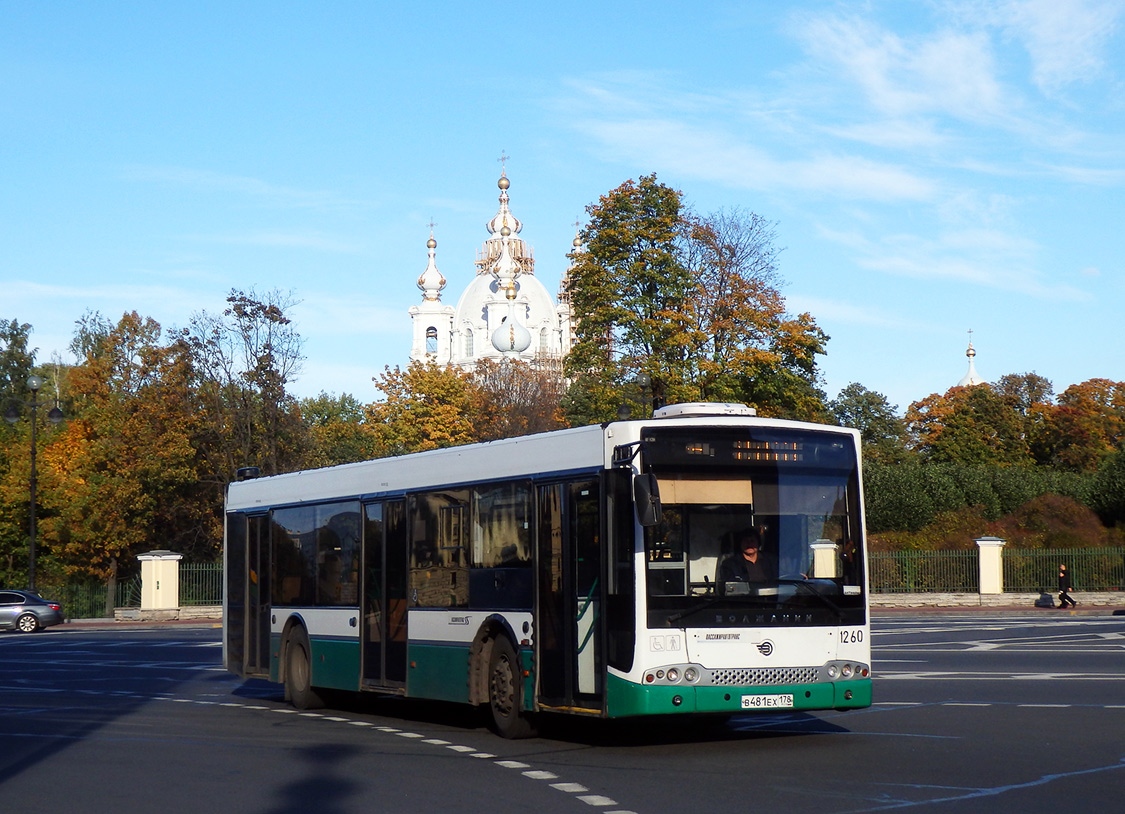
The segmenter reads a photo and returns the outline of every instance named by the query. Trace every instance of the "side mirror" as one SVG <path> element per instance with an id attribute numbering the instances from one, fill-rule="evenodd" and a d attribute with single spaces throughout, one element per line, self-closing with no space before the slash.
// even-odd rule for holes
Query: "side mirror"
<path id="1" fill-rule="evenodd" d="M 634 490 L 635 508 L 637 520 L 641 526 L 648 527 L 656 526 L 662 520 L 662 511 L 656 475 L 650 472 L 637 475 L 634 479 Z"/>

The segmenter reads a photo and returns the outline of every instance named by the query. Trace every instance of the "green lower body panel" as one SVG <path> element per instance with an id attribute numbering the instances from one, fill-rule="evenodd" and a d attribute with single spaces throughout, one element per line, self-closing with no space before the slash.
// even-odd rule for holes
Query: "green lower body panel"
<path id="1" fill-rule="evenodd" d="M 622 717 L 667 714 L 747 713 L 757 711 L 839 709 L 867 707 L 871 705 L 871 679 L 863 679 L 838 682 L 760 687 L 640 685 L 609 674 L 607 678 L 607 703 L 608 717 Z M 792 695 L 792 706 L 773 706 L 770 696 Z M 743 707 L 743 696 L 751 698 L 752 707 Z"/>
<path id="2" fill-rule="evenodd" d="M 469 673 L 469 649 L 467 645 L 432 645 L 410 644 L 408 650 L 407 694 L 411 697 L 467 703 L 469 699 L 468 677 Z"/>
<path id="3" fill-rule="evenodd" d="M 332 689 L 357 690 L 359 685 L 360 657 L 359 641 L 355 640 L 321 639 L 310 639 L 311 654 L 312 686 Z M 280 635 L 273 634 L 270 640 L 270 663 L 269 680 L 276 683 L 281 681 L 280 663 L 282 643 Z"/>
<path id="4" fill-rule="evenodd" d="M 360 649 L 358 640 L 314 639 L 310 640 L 312 666 L 312 685 L 318 687 L 354 691 L 359 689 L 360 663 Z"/>

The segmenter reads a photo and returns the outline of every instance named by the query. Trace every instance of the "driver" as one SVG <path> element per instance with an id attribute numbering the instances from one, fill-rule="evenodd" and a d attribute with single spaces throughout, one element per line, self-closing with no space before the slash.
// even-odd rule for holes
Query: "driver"
<path id="1" fill-rule="evenodd" d="M 763 583 L 775 580 L 777 573 L 777 563 L 772 557 L 761 550 L 761 534 L 755 529 L 748 529 L 739 533 L 737 539 L 738 551 L 720 563 L 719 582 Z"/>

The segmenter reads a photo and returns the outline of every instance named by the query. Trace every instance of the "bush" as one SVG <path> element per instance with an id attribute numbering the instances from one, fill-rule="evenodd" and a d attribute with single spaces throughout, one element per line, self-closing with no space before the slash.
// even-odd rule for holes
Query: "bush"
<path id="1" fill-rule="evenodd" d="M 1099 468 L 1093 480 L 1089 504 L 1098 514 L 1103 523 L 1109 526 L 1125 527 L 1125 451 L 1119 451 L 1106 459 Z"/>

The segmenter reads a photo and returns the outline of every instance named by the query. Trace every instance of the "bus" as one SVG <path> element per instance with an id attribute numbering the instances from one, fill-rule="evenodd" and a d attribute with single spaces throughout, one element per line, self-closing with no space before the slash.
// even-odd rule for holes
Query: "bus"
<path id="1" fill-rule="evenodd" d="M 480 705 L 501 737 L 530 737 L 545 713 L 608 718 L 703 715 L 726 716 L 759 711 L 849 709 L 871 704 L 869 612 L 859 433 L 853 429 L 760 417 L 745 405 L 699 403 L 665 406 L 645 420 L 626 420 L 267 477 L 244 473 L 228 487 L 225 511 L 224 665 L 235 674 L 283 684 L 286 699 L 301 710 L 322 705 L 331 691 L 371 692 Z M 745 538 L 757 540 L 757 562 L 742 568 L 751 557 Z"/>

